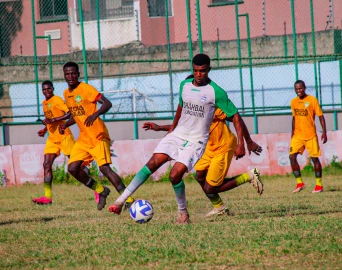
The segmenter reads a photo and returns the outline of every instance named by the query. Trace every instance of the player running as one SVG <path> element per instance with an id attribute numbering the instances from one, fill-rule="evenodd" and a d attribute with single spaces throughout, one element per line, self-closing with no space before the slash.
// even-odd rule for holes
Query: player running
<path id="1" fill-rule="evenodd" d="M 79 81 L 80 74 L 78 65 L 73 62 L 68 62 L 63 67 L 64 77 L 69 87 L 64 92 L 64 97 L 68 108 L 71 113 L 71 117 L 67 122 L 60 126 L 60 132 L 65 132 L 65 129 L 75 123 L 77 124 L 80 130 L 80 134 L 71 152 L 68 167 L 68 172 L 87 187 L 95 191 L 99 194 L 99 199 L 97 209 L 102 210 L 105 206 L 107 197 L 110 193 L 110 189 L 97 182 L 93 179 L 85 172 L 81 168 L 83 161 L 93 158 L 97 163 L 101 172 L 113 185 L 120 194 L 125 190 L 125 186 L 122 182 L 120 177 L 110 168 L 109 164 L 111 164 L 110 139 L 106 126 L 99 116 L 106 113 L 112 106 L 111 102 L 93 87 L 90 85 Z M 127 207 L 134 201 L 132 197 L 127 196 Z M 103 104 L 98 110 L 97 103 Z"/>
<path id="2" fill-rule="evenodd" d="M 322 127 L 322 134 L 321 139 L 324 145 L 327 141 L 327 136 L 325 119 L 317 99 L 314 97 L 305 93 L 306 87 L 305 82 L 301 80 L 297 80 L 294 85 L 297 97 L 291 100 L 291 106 L 293 118 L 292 123 L 292 129 L 290 147 L 290 153 L 289 157 L 294 175 L 297 181 L 296 187 L 293 191 L 294 194 L 301 191 L 305 188 L 305 184 L 303 183 L 300 171 L 300 167 L 297 161 L 297 155 L 303 153 L 306 147 L 314 165 L 316 180 L 316 185 L 312 193 L 316 193 L 323 192 L 322 177 L 322 167 L 319 158 L 318 158 L 321 154 L 316 131 L 315 120 L 315 115 L 319 116 L 319 120 Z"/>
<path id="3" fill-rule="evenodd" d="M 189 223 L 189 215 L 187 209 L 185 191 L 185 186 L 182 178 L 185 172 L 189 172 L 203 154 L 209 135 L 209 131 L 214 113 L 217 107 L 221 109 L 227 116 L 232 118 L 238 137 L 238 143 L 235 150 L 235 155 L 237 159 L 245 155 L 243 136 L 242 120 L 234 104 L 229 100 L 225 91 L 207 77 L 210 70 L 210 58 L 204 54 L 198 54 L 192 59 L 195 80 L 191 79 L 185 80 L 180 85 L 179 103 L 174 121 L 169 132 L 160 142 L 156 148 L 152 157 L 142 169 L 137 174 L 122 195 L 117 199 L 113 205 L 109 207 L 109 211 L 120 215 L 125 199 L 136 191 L 140 185 L 144 183 L 148 178 L 152 174 L 165 163 L 172 159 L 176 161 L 170 172 L 170 180 L 174 189 L 178 206 L 178 212 L 176 223 L 181 224 Z"/>
<path id="4" fill-rule="evenodd" d="M 44 137 L 47 131 L 49 133 L 44 150 L 44 161 L 43 165 L 44 171 L 44 188 L 45 196 L 38 198 L 33 198 L 32 201 L 37 204 L 44 205 L 52 203 L 52 179 L 53 181 L 52 167 L 54 160 L 59 156 L 61 151 L 64 155 L 69 156 L 74 145 L 74 138 L 69 128 L 65 129 L 64 134 L 60 134 L 58 130 L 58 126 L 64 124 L 66 119 L 70 117 L 69 111 L 62 98 L 53 94 L 54 89 L 52 81 L 47 80 L 42 83 L 42 92 L 46 99 L 42 102 L 45 118 L 42 123 L 47 127 L 37 132 L 40 137 Z"/>

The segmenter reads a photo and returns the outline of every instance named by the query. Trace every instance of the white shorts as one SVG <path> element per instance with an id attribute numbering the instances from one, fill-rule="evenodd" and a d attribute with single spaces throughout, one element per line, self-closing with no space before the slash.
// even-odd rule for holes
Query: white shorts
<path id="1" fill-rule="evenodd" d="M 167 154 L 170 158 L 187 166 L 187 171 L 190 172 L 199 159 L 200 159 L 204 152 L 206 144 L 197 143 L 192 143 L 176 136 L 172 133 L 169 133 L 161 140 L 154 151 L 154 153 L 160 153 Z"/>

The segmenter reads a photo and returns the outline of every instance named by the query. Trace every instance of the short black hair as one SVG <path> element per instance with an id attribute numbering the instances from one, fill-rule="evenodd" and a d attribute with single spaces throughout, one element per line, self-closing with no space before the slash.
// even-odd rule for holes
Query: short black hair
<path id="1" fill-rule="evenodd" d="M 63 70 L 68 67 L 75 67 L 78 73 L 79 71 L 79 67 L 77 63 L 73 62 L 67 62 L 65 65 L 64 63 Z"/>
<path id="2" fill-rule="evenodd" d="M 191 74 L 186 77 L 186 81 L 188 79 L 193 79 L 194 77 L 194 75 L 192 74 Z"/>
<path id="3" fill-rule="evenodd" d="M 298 80 L 294 83 L 294 87 L 296 84 L 300 84 L 300 83 L 306 88 L 305 82 L 302 80 Z"/>
<path id="4" fill-rule="evenodd" d="M 201 66 L 206 64 L 206 65 L 210 66 L 210 59 L 208 55 L 204 54 L 198 54 L 193 57 L 192 62 L 194 65 Z"/>
<path id="5" fill-rule="evenodd" d="M 42 86 L 45 85 L 49 85 L 53 88 L 54 88 L 53 84 L 50 80 L 46 80 L 42 82 Z"/>

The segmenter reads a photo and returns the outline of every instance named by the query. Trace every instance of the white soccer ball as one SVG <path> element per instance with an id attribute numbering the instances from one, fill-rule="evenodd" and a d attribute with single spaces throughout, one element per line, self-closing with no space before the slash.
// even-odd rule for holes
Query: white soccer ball
<path id="1" fill-rule="evenodd" d="M 137 200 L 131 205 L 130 210 L 130 216 L 132 219 L 134 221 L 138 223 L 146 223 L 150 221 L 152 219 L 154 212 L 152 204 L 146 200 Z"/>

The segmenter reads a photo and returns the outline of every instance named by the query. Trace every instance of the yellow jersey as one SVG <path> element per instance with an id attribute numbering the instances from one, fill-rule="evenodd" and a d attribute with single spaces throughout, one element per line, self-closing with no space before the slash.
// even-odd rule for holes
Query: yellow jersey
<path id="1" fill-rule="evenodd" d="M 307 95 L 305 98 L 301 99 L 298 97 L 292 99 L 291 104 L 292 114 L 294 118 L 295 122 L 294 131 L 294 137 L 295 137 L 301 140 L 309 140 L 317 135 L 316 131 L 315 122 L 315 115 L 319 116 L 323 116 L 323 113 L 317 99 L 313 96 Z"/>
<path id="2" fill-rule="evenodd" d="M 100 142 L 104 140 L 111 140 L 107 129 L 103 121 L 98 117 L 91 126 L 85 126 L 84 123 L 87 117 L 91 115 L 97 111 L 97 100 L 103 95 L 99 92 L 92 86 L 88 84 L 81 82 L 72 92 L 67 88 L 64 92 L 64 96 L 67 106 L 80 130 L 80 134 L 77 140 L 77 142 L 89 148 L 93 148 Z"/>
<path id="3" fill-rule="evenodd" d="M 231 131 L 228 127 L 226 123 L 226 114 L 220 109 L 216 109 L 210 129 L 209 134 L 209 138 L 206 146 L 205 153 L 212 157 L 216 155 L 224 154 L 230 150 L 234 149 L 236 146 L 236 137 Z"/>
<path id="4" fill-rule="evenodd" d="M 62 98 L 58 96 L 53 96 L 48 100 L 44 100 L 42 103 L 43 107 L 43 111 L 46 118 L 50 119 L 60 117 L 64 115 L 68 112 L 68 109 Z M 56 143 L 56 142 L 60 142 L 65 139 L 64 138 L 70 134 L 71 134 L 71 132 L 69 128 L 65 129 L 65 130 L 64 134 L 60 134 L 58 129 L 58 125 L 59 126 L 65 123 L 65 120 L 60 120 L 53 123 L 46 125 L 49 134 L 48 139 L 49 141 Z"/>

